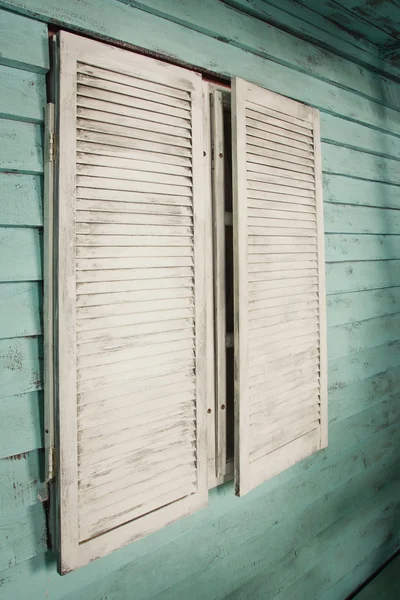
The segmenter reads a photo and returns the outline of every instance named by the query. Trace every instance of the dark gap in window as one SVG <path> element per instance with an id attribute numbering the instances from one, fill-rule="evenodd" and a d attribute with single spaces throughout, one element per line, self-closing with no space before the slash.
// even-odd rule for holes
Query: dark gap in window
<path id="1" fill-rule="evenodd" d="M 230 347 L 226 349 L 226 454 L 227 461 L 233 460 L 234 448 L 234 348 Z M 226 306 L 226 334 L 233 340 L 234 318 L 233 261 L 233 228 L 230 224 L 225 227 L 225 272 Z M 225 191 L 224 195 L 225 201 L 225 212 L 232 213 L 233 204 L 232 193 L 232 149 L 231 116 L 230 97 L 228 96 L 223 108 L 224 146 Z"/>
<path id="2" fill-rule="evenodd" d="M 229 346 L 226 350 L 226 420 L 227 418 L 226 427 L 226 457 L 227 461 L 233 460 L 234 454 L 234 375 L 234 348 Z"/>

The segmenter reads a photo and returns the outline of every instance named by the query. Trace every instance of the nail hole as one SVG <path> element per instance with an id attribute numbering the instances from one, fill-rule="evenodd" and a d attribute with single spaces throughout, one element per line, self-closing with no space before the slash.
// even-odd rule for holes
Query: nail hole
<path id="1" fill-rule="evenodd" d="M 221 153 L 219 153 L 219 157 L 222 158 L 223 156 L 223 154 Z"/>
<path id="2" fill-rule="evenodd" d="M 225 409 L 225 405 L 223 403 L 221 406 L 221 410 L 224 410 Z"/>
<path id="3" fill-rule="evenodd" d="M 210 407 L 207 411 L 208 415 L 209 414 L 212 412 Z"/>
<path id="4" fill-rule="evenodd" d="M 203 151 L 203 155 L 205 158 L 206 154 L 206 151 Z"/>

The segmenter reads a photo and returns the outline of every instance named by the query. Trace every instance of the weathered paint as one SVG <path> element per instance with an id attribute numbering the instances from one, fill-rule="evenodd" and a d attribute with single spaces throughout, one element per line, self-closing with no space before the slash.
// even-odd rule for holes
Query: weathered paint
<path id="1" fill-rule="evenodd" d="M 46 550 L 46 522 L 42 504 L 44 467 L 42 425 L 41 259 L 42 193 L 42 124 L 45 90 L 47 30 L 43 23 L 6 12 L 8 29 L 0 63 L 0 131 L 7 134 L 1 144 L 0 187 L 0 420 L 6 432 L 0 439 L 0 594 L 5 600 L 23 598 L 59 600 L 184 599 L 261 598 L 335 600 L 346 597 L 398 548 L 399 538 L 395 503 L 399 493 L 398 464 L 400 369 L 399 316 L 400 248 L 398 232 L 399 182 L 400 84 L 295 38 L 249 16 L 245 18 L 215 0 L 207 0 L 207 11 L 191 0 L 179 2 L 139 2 L 144 11 L 114 0 L 73 0 L 63 7 L 56 0 L 0 1 L 2 5 L 45 21 L 53 21 L 100 36 L 114 38 L 226 76 L 237 75 L 321 109 L 323 147 L 329 360 L 329 447 L 238 500 L 230 483 L 211 492 L 209 508 L 61 579 L 56 573 L 53 555 Z M 19 31 L 31 32 L 18 45 Z"/>

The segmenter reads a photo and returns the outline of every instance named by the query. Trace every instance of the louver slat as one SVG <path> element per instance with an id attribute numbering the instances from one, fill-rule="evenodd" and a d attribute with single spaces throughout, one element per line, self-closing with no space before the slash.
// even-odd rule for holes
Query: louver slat
<path id="1" fill-rule="evenodd" d="M 305 106 L 252 85 L 242 80 L 235 80 L 233 88 L 234 224 L 235 254 L 235 360 L 236 449 L 235 464 L 237 493 L 241 496 L 252 488 L 327 444 L 327 418 L 324 274 L 321 168 L 318 112 Z"/>
<path id="2" fill-rule="evenodd" d="M 202 140 L 202 79 L 193 73 L 62 32 L 58 38 L 60 50 L 59 165 L 59 327 L 58 334 L 59 368 L 60 526 L 61 573 L 72 570 L 207 504 L 205 420 L 205 350 L 203 173 Z"/>

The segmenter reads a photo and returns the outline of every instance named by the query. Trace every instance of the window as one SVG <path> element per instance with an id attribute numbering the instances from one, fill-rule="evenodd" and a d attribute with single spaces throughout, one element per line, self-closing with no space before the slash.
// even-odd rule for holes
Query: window
<path id="1" fill-rule="evenodd" d="M 61 573 L 69 572 L 206 505 L 209 487 L 227 479 L 234 466 L 236 491 L 240 495 L 327 444 L 323 233 L 318 111 L 240 80 L 233 80 L 232 91 L 204 82 L 199 74 L 104 44 L 62 32 L 57 37 L 56 164 L 54 250 L 54 368 L 47 360 L 47 371 L 55 380 L 56 493 L 58 510 L 56 535 Z"/>

